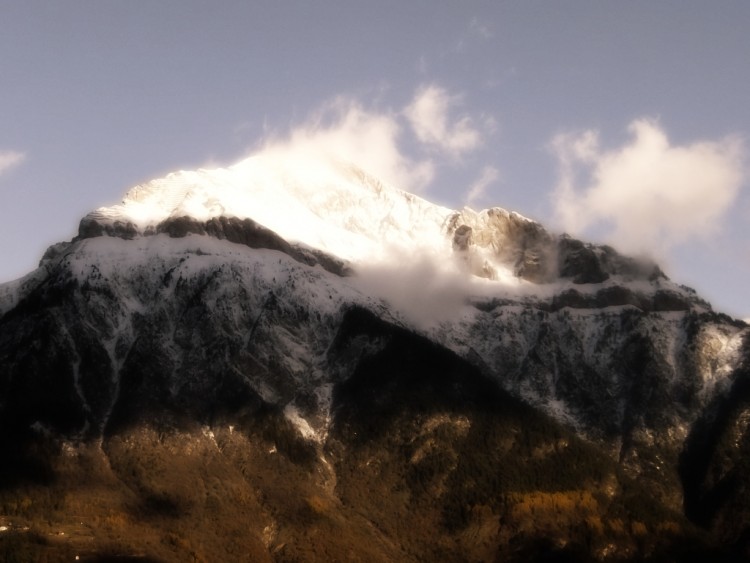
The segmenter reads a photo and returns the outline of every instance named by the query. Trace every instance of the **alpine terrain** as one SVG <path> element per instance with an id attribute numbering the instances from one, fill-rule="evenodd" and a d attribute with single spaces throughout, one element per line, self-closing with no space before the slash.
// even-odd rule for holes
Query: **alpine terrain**
<path id="1" fill-rule="evenodd" d="M 618 254 L 617 250 L 552 233 L 536 222 L 500 208 L 448 210 L 381 182 L 355 166 L 328 157 L 267 149 L 229 168 L 174 173 L 131 189 L 121 203 L 88 213 L 73 240 L 50 246 L 33 273 L 0 286 L 0 561 L 735 561 L 750 557 L 750 331 L 745 323 L 716 312 L 692 290 L 670 280 L 656 264 Z"/>

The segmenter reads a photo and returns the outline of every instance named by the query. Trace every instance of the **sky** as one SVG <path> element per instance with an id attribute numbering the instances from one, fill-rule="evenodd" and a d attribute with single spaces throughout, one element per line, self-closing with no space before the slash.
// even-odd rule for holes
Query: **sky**
<path id="1" fill-rule="evenodd" d="M 130 187 L 176 170 L 228 166 L 272 144 L 292 142 L 326 147 L 401 188 L 449 208 L 501 206 L 542 222 L 548 229 L 655 258 L 672 280 L 693 287 L 717 309 L 739 318 L 750 318 L 750 103 L 750 3 L 743 0 L 522 1 L 348 0 L 200 1 L 0 0 L 0 282 L 12 280 L 34 269 L 48 245 L 75 237 L 80 219 L 91 210 L 119 202 Z"/>

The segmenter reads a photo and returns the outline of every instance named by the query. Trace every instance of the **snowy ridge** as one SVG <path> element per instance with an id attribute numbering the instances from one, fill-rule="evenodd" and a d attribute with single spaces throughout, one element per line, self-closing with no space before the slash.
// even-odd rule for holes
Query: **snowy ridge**
<path id="1" fill-rule="evenodd" d="M 383 343 L 363 338 L 348 361 L 330 363 L 328 353 L 348 309 L 367 309 L 380 319 L 423 334 L 496 377 L 506 390 L 583 432 L 599 428 L 615 434 L 638 423 L 640 411 L 633 409 L 630 391 L 636 365 L 651 355 L 660 367 L 659 392 L 668 395 L 692 394 L 703 405 L 729 382 L 742 357 L 742 344 L 750 329 L 720 322 L 713 326 L 711 306 L 655 269 L 645 269 L 611 249 L 549 234 L 539 223 L 500 208 L 453 211 L 378 181 L 355 166 L 318 155 L 266 150 L 233 166 L 214 170 L 180 171 L 130 189 L 120 204 L 96 210 L 85 218 L 109 227 L 49 249 L 39 269 L 16 282 L 0 285 L 0 319 L 34 291 L 43 296 L 45 284 L 76 288 L 73 320 L 82 310 L 94 318 L 70 333 L 67 318 L 59 321 L 63 345 L 73 365 L 77 396 L 90 430 L 102 431 L 116 413 L 122 386 L 137 359 L 158 358 L 169 397 L 214 392 L 215 384 L 201 367 L 209 364 L 239 381 L 263 400 L 283 407 L 285 415 L 306 439 L 323 440 L 329 423 L 332 391 L 362 354 L 377 353 Z M 355 275 L 345 275 L 301 261 L 280 247 L 256 246 L 191 231 L 178 235 L 157 228 L 166 221 L 187 216 L 201 223 L 219 217 L 251 219 L 287 241 L 322 251 L 354 264 Z M 79 351 L 93 340 L 99 342 L 101 362 L 110 376 L 100 405 L 94 410 L 91 399 L 102 390 L 89 389 Z M 684 424 L 683 415 L 677 412 L 670 424 Z M 127 236 L 101 236 L 124 231 Z"/>
<path id="2" fill-rule="evenodd" d="M 490 280 L 489 288 L 462 288 L 460 293 L 507 291 L 538 295 L 542 300 L 563 289 L 574 279 L 578 293 L 592 293 L 586 284 L 602 288 L 602 282 L 625 282 L 638 293 L 653 294 L 655 287 L 641 271 L 631 275 L 635 270 L 613 252 L 609 257 L 599 248 L 574 246 L 547 232 L 541 225 L 516 213 L 495 207 L 478 212 L 467 208 L 456 211 L 440 206 L 377 180 L 356 166 L 321 154 L 283 149 L 266 149 L 232 166 L 210 170 L 180 171 L 132 188 L 120 204 L 95 210 L 85 218 L 81 225 L 93 222 L 104 226 L 103 232 L 116 233 L 125 229 L 128 238 L 155 234 L 166 220 L 188 217 L 203 223 L 215 218 L 249 219 L 277 234 L 285 241 L 313 249 L 357 267 L 385 267 L 400 272 L 418 265 L 429 265 L 435 275 Z M 561 277 L 560 265 L 567 255 L 573 256 L 572 271 Z M 665 279 L 665 285 L 691 302 L 692 297 Z M 96 237 L 102 232 L 102 228 L 94 229 Z"/>
<path id="3" fill-rule="evenodd" d="M 443 224 L 451 211 L 390 186 L 386 186 L 355 167 L 309 155 L 290 154 L 267 150 L 228 168 L 177 172 L 131 189 L 121 204 L 96 210 L 87 217 L 97 221 L 133 223 L 141 234 L 168 218 L 187 216 L 203 221 L 220 216 L 249 218 L 274 231 L 289 242 L 299 242 L 349 261 L 380 260 L 395 248 L 404 250 L 418 248 L 443 255 L 451 247 L 443 231 Z"/>

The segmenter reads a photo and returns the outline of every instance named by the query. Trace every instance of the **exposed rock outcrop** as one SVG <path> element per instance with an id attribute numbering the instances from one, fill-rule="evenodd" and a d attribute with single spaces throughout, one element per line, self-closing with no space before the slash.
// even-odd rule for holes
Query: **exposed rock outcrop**
<path id="1" fill-rule="evenodd" d="M 550 234 L 542 225 L 513 212 L 509 212 L 501 208 L 492 208 L 478 212 L 466 208 L 451 215 L 446 222 L 446 231 L 452 237 L 453 249 L 468 263 L 473 274 L 484 277 L 494 278 L 497 267 L 510 267 L 516 276 L 533 283 L 547 283 L 561 279 L 570 279 L 577 284 L 595 284 L 604 282 L 614 275 L 632 279 L 645 279 L 651 281 L 666 277 L 653 262 L 622 256 L 609 246 L 586 243 L 565 235 L 558 236 Z"/>
<path id="2" fill-rule="evenodd" d="M 472 265 L 471 271 L 477 275 L 493 278 L 492 266 L 510 267 L 517 276 L 536 283 L 550 281 L 556 277 L 557 273 L 553 258 L 554 240 L 542 226 L 516 213 L 499 208 L 491 208 L 478 213 L 468 208 L 464 209 L 451 215 L 446 222 L 446 231 L 453 239 L 454 249 L 467 254 L 467 259 Z"/>

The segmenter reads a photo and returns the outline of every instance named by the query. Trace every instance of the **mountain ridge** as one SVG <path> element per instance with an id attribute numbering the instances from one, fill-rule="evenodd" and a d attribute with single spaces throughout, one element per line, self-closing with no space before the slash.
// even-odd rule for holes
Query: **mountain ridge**
<path id="1" fill-rule="evenodd" d="M 66 457 L 96 466 L 104 483 L 144 513 L 167 519 L 158 533 L 172 534 L 184 506 L 206 506 L 186 489 L 148 468 L 177 453 L 190 479 L 209 479 L 189 446 L 192 440 L 207 462 L 228 468 L 237 487 L 264 490 L 258 510 L 274 522 L 253 525 L 253 552 L 271 560 L 314 560 L 305 529 L 318 526 L 331 533 L 326 550 L 362 549 L 344 523 L 352 506 L 364 517 L 357 535 L 379 530 L 370 559 L 461 558 L 447 542 L 430 551 L 428 534 L 405 538 L 390 519 L 406 518 L 405 498 L 423 506 L 428 524 L 466 548 L 466 559 L 523 558 L 524 548 L 546 553 L 568 549 L 595 560 L 629 560 L 677 549 L 681 540 L 745 551 L 748 526 L 740 504 L 716 492 L 729 488 L 737 499 L 750 494 L 744 468 L 749 407 L 743 397 L 750 328 L 715 311 L 693 291 L 668 279 L 655 264 L 624 257 L 611 248 L 551 234 L 538 223 L 504 209 L 450 211 L 383 184 L 350 166 L 323 161 L 306 170 L 298 159 L 272 153 L 217 171 L 184 172 L 132 189 L 122 204 L 86 215 L 74 240 L 49 247 L 36 272 L 0 287 L 0 422 L 15 432 L 6 446 L 23 452 L 1 467 L 6 483 L 1 500 L 23 518 L 18 495 L 32 489 L 36 499 L 56 486 L 43 475 L 58 475 L 70 504 L 79 499 Z M 170 559 L 184 557 L 184 533 L 171 551 L 152 538 L 142 544 Z M 308 503 L 295 508 L 283 475 L 297 475 Z M 707 539 L 687 520 L 710 501 L 712 518 L 698 522 L 713 534 Z M 361 487 L 377 487 L 383 494 L 377 508 L 366 508 Z M 463 538 L 468 529 L 483 537 L 481 550 Z M 693 472 L 684 464 L 705 454 L 709 462 Z M 371 464 L 381 472 L 364 477 L 355 476 Z M 510 463 L 529 469 L 526 477 L 505 467 Z M 569 538 L 552 515 L 576 530 Z M 556 462 L 566 467 L 559 478 L 549 473 Z M 141 458 L 132 448 L 139 444 L 153 457 Z M 514 553 L 507 525 L 523 550 Z M 545 516 L 529 520 L 524 514 L 532 508 Z M 582 525 L 573 514 L 599 522 Z M 150 538 L 129 516 L 129 526 Z M 487 435 L 491 448 L 475 448 Z M 221 503 L 211 514 L 229 514 Z M 734 526 L 715 528 L 737 516 Z"/>

